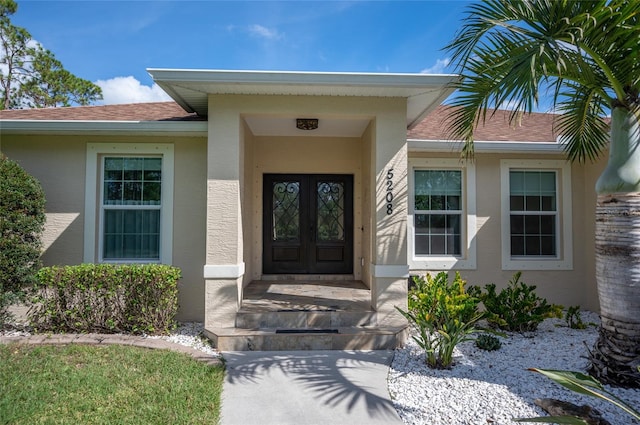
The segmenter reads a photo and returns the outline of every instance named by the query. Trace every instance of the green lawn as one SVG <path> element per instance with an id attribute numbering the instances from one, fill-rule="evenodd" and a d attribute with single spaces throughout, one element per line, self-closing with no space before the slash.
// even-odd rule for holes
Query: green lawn
<path id="1" fill-rule="evenodd" d="M 196 361 L 183 354 L 162 350 L 154 350 L 125 346 L 86 346 L 78 345 L 56 346 L 27 346 L 11 344 L 0 346 L 0 424 L 215 424 L 219 422 L 220 404 L 224 367 L 212 367 Z"/>

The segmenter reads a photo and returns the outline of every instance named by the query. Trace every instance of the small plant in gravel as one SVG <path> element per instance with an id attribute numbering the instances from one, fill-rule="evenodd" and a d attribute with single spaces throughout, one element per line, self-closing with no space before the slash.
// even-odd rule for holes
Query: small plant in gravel
<path id="1" fill-rule="evenodd" d="M 487 351 L 493 351 L 497 350 L 501 348 L 501 344 L 500 340 L 496 337 L 492 335 L 484 334 L 480 334 L 475 341 L 475 345 L 480 349 Z"/>
<path id="2" fill-rule="evenodd" d="M 583 321 L 581 316 L 580 307 L 578 306 L 569 306 L 565 314 L 565 319 L 567 326 L 573 329 L 586 329 L 587 325 Z"/>
<path id="3" fill-rule="evenodd" d="M 520 281 L 521 272 L 516 272 L 506 288 L 498 292 L 494 283 L 485 285 L 484 290 L 476 286 L 470 287 L 468 292 L 482 301 L 486 311 L 486 320 L 491 327 L 509 331 L 523 332 L 536 330 L 539 324 L 547 318 L 555 317 L 561 319 L 563 306 L 548 303 L 546 299 L 539 297 L 535 292 L 536 286 L 526 284 Z"/>
<path id="4" fill-rule="evenodd" d="M 447 272 L 440 272 L 435 277 L 427 274 L 425 278 L 414 277 L 415 286 L 409 291 L 408 306 L 408 311 L 397 308 L 399 312 L 404 315 L 419 334 L 413 338 L 420 347 L 425 350 L 426 362 L 430 367 L 440 369 L 449 368 L 453 361 L 453 350 L 459 343 L 472 339 L 471 335 L 479 330 L 474 326 L 484 315 L 478 311 L 479 300 L 466 292 L 465 287 L 466 283 L 457 272 L 454 279 L 450 284 Z"/>

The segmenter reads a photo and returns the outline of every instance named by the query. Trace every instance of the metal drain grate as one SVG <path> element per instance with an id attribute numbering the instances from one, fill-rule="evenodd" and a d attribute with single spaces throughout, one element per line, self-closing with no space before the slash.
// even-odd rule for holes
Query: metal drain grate
<path id="1" fill-rule="evenodd" d="M 302 309 L 278 309 L 277 312 L 334 312 L 338 310 L 332 308 L 322 309 L 310 309 L 304 308 Z"/>
<path id="2" fill-rule="evenodd" d="M 277 334 L 302 334 L 302 333 L 306 334 L 310 333 L 315 334 L 322 334 L 326 333 L 333 334 L 338 334 L 340 330 L 336 329 L 278 329 L 274 332 Z"/>

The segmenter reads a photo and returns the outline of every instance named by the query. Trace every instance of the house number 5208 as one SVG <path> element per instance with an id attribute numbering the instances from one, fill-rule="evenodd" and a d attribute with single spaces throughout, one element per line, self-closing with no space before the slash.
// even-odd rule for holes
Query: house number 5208
<path id="1" fill-rule="evenodd" d="M 393 197 L 394 199 L 393 191 L 393 168 L 389 168 L 386 177 L 386 193 L 385 197 L 386 203 L 386 214 L 390 216 L 393 212 Z"/>

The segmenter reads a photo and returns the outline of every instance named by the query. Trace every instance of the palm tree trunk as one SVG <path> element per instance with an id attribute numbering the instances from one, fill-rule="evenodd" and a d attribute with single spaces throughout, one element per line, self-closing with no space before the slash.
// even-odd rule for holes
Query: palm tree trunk
<path id="1" fill-rule="evenodd" d="M 635 368 L 640 365 L 640 193 L 621 194 L 599 195 L 596 211 L 596 276 L 600 304 L 601 322 L 598 341 L 592 351 L 590 373 L 603 382 L 627 386 L 640 386 L 640 374 Z"/>
<path id="2" fill-rule="evenodd" d="M 612 113 L 612 130 L 609 163 L 596 185 L 598 195 L 595 240 L 596 277 L 600 304 L 601 322 L 598 339 L 591 353 L 589 372 L 602 382 L 625 386 L 640 387 L 640 281 L 640 126 L 637 118 L 633 113 L 621 108 L 615 108 Z"/>

